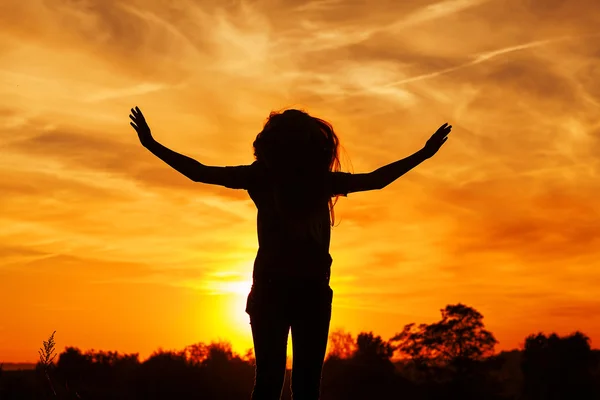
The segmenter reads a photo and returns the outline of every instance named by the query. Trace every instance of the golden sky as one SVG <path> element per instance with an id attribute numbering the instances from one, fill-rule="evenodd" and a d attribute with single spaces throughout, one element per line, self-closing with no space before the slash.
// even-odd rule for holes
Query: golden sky
<path id="1" fill-rule="evenodd" d="M 520 347 L 526 335 L 537 331 L 567 333 L 578 329 L 589 335 L 596 348 L 600 342 L 600 156 L 600 11 L 596 0 L 295 1 L 87 0 L 2 0 L 0 7 L 0 201 L 0 361 L 35 361 L 40 344 L 55 329 L 59 352 L 66 346 L 139 353 L 144 358 L 157 348 L 180 349 L 195 342 L 228 339 L 240 353 L 251 346 L 251 334 L 244 308 L 257 247 L 255 207 L 245 192 L 190 182 L 142 148 L 128 120 L 129 109 L 137 104 L 145 114 L 158 142 L 210 165 L 239 165 L 253 162 L 251 144 L 270 111 L 296 106 L 332 123 L 346 150 L 346 171 L 366 172 L 416 152 L 443 122 L 451 122 L 454 132 L 440 153 L 382 191 L 353 194 L 339 200 L 336 211 L 341 224 L 332 231 L 334 305 L 331 329 L 342 327 L 353 333 L 372 331 L 387 339 L 409 322 L 432 323 L 446 304 L 461 302 L 476 308 L 499 341 L 498 350 Z"/>

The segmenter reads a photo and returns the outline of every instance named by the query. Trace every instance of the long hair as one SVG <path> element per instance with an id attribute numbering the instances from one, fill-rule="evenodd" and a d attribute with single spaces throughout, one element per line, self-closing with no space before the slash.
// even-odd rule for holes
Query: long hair
<path id="1" fill-rule="evenodd" d="M 297 109 L 289 109 L 282 112 L 271 112 L 264 125 L 263 129 L 257 136 L 253 144 L 255 159 L 266 167 L 275 183 L 276 196 L 280 210 L 288 219 L 296 222 L 316 217 L 324 202 L 328 204 L 330 225 L 334 226 L 335 218 L 334 207 L 338 196 L 332 198 L 328 185 L 330 172 L 340 172 L 339 147 L 339 140 L 330 123 Z"/>

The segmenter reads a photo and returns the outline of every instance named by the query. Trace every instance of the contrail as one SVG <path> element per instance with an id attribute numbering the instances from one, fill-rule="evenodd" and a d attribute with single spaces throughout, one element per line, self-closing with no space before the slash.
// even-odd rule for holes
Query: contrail
<path id="1" fill-rule="evenodd" d="M 163 18 L 148 10 L 140 11 L 134 7 L 121 3 L 117 5 L 127 12 L 145 21 L 161 26 L 171 33 L 185 42 L 193 51 L 200 61 L 203 59 L 203 54 L 196 44 L 186 35 L 174 25 Z"/>
<path id="2" fill-rule="evenodd" d="M 486 52 L 475 55 L 473 60 L 453 67 L 447 68 L 429 73 L 406 78 L 392 82 L 379 86 L 381 88 L 388 88 L 415 82 L 431 79 L 465 68 L 469 67 L 489 61 L 497 57 L 514 52 L 538 47 L 563 41 L 585 38 L 596 37 L 600 36 L 600 32 L 590 34 L 573 36 L 565 36 L 551 39 L 539 40 Z M 331 99 L 331 102 L 338 101 L 348 97 L 348 96 L 362 94 L 370 91 L 367 89 L 357 89 L 359 90 L 349 91 L 344 94 Z"/>
<path id="3" fill-rule="evenodd" d="M 457 66 L 430 73 L 407 78 L 386 84 L 385 87 L 395 86 L 422 80 L 429 79 L 458 70 L 464 68 L 479 64 L 493 59 L 499 56 L 517 51 L 529 49 L 563 41 L 583 38 L 600 36 L 600 32 L 592 34 L 575 36 L 566 36 L 552 39 L 540 40 L 503 48 L 483 53 L 476 55 L 474 60 Z"/>
<path id="4" fill-rule="evenodd" d="M 444 0 L 437 3 L 430 4 L 419 8 L 396 21 L 386 25 L 380 24 L 373 26 L 351 26 L 347 24 L 342 27 L 337 27 L 329 30 L 323 29 L 317 25 L 307 28 L 318 32 L 311 37 L 302 38 L 302 42 L 296 45 L 291 51 L 298 52 L 298 46 L 314 51 L 322 51 L 341 48 L 365 41 L 382 32 L 394 33 L 399 30 L 432 21 L 458 13 L 466 9 L 478 6 L 491 0 Z M 341 7 L 343 4 L 341 0 L 324 0 L 300 6 L 294 9 L 300 11 L 312 11 L 322 9 L 321 12 L 328 8 L 330 12 L 335 7 Z"/>

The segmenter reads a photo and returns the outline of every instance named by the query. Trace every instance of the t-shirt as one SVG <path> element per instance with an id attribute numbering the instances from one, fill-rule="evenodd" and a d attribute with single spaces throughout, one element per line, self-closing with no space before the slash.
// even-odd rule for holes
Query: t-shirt
<path id="1" fill-rule="evenodd" d="M 332 261 L 329 251 L 331 230 L 328 202 L 324 201 L 319 207 L 317 217 L 312 223 L 310 236 L 300 239 L 292 234 L 282 218 L 275 203 L 274 192 L 274 186 L 264 166 L 260 162 L 256 161 L 250 165 L 235 166 L 225 167 L 227 171 L 224 184 L 227 188 L 247 190 L 257 209 L 257 228 L 259 248 L 254 264 L 253 277 L 255 281 L 283 279 L 329 280 Z M 342 172 L 330 172 L 326 181 L 331 196 L 348 196 L 348 181 L 351 174 Z"/>

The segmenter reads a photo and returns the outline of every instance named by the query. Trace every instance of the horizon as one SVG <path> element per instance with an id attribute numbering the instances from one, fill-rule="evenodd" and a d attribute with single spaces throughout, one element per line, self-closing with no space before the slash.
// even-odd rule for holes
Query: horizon
<path id="1" fill-rule="evenodd" d="M 76 346 L 67 345 L 60 351 L 56 351 L 56 355 L 59 356 L 68 348 L 76 348 L 84 354 L 88 353 L 107 352 L 117 352 L 120 356 L 129 355 L 137 355 L 140 362 L 145 362 L 154 354 L 162 352 L 179 352 L 184 350 L 187 346 L 181 349 L 165 349 L 159 346 L 144 358 L 140 353 L 135 351 L 126 353 L 115 350 L 107 349 L 82 349 Z M 17 366 L 21 365 L 34 366 L 40 362 L 39 357 L 37 361 L 6 362 L 0 361 L 0 367 L 10 370 L 5 366 Z M 495 348 L 492 354 L 483 357 L 485 358 L 497 356 L 503 353 L 521 352 L 525 349 L 522 346 L 517 348 L 499 350 Z M 399 362 L 403 360 L 410 361 L 410 357 L 406 355 L 399 355 L 395 354 L 389 359 L 394 362 Z M 202 343 L 206 344 L 232 344 L 225 339 L 213 340 Z M 292 346 L 288 346 L 288 352 L 286 369 L 291 369 L 291 363 L 293 356 L 290 351 Z M 357 340 L 355 335 L 340 328 L 330 331 L 330 333 L 335 332 L 348 333 L 352 335 L 353 340 Z M 243 359 L 247 358 L 243 354 L 232 347 L 233 356 L 237 356 Z M 548 336 L 556 332 L 533 332 L 529 335 L 543 334 Z M 596 351 L 600 352 L 600 348 L 595 348 L 590 339 L 590 345 L 591 351 Z M 330 356 L 331 347 L 330 349 L 331 341 L 328 344 L 326 358 Z M 577 332 L 572 332 L 567 335 L 562 335 L 563 338 Z M 376 337 L 380 336 L 373 332 Z M 386 341 L 389 339 L 381 338 Z M 190 343 L 188 346 L 194 345 Z"/>
<path id="2" fill-rule="evenodd" d="M 56 329 L 58 350 L 68 346 L 143 354 L 226 338 L 240 355 L 253 346 L 249 320 L 244 310 L 257 249 L 256 209 L 247 192 L 191 182 L 145 150 L 128 122 L 129 109 L 139 105 L 159 143 L 208 165 L 231 166 L 252 163 L 252 143 L 272 109 L 300 108 L 331 123 L 344 149 L 342 164 L 344 171 L 368 172 L 418 151 L 443 122 L 453 125 L 452 135 L 439 153 L 382 190 L 339 198 L 331 241 L 333 308 L 330 332 L 340 327 L 354 334 L 372 331 L 386 340 L 408 324 L 437 321 L 442 306 L 462 301 L 483 313 L 485 327 L 498 338 L 497 351 L 520 348 L 526 336 L 535 332 L 586 333 L 594 346 L 600 343 L 600 301 L 595 294 L 600 283 L 600 158 L 596 150 L 600 147 L 600 11 L 593 0 L 560 2 L 505 0 L 381 1 L 378 6 L 334 0 L 302 2 L 186 0 L 170 5 L 159 0 L 59 2 L 6 0 L 0 18 L 0 193 L 0 303 L 7 305 L 0 326 L 0 363 L 33 361 L 43 340 Z"/>

